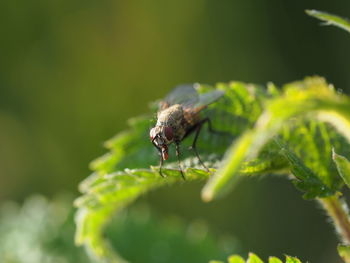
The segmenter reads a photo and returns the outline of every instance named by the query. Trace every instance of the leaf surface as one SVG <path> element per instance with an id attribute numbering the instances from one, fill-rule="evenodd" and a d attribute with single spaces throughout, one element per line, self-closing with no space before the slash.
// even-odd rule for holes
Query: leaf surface
<path id="1" fill-rule="evenodd" d="M 334 15 L 329 13 L 316 10 L 306 10 L 306 13 L 309 15 L 321 20 L 325 22 L 324 24 L 327 25 L 333 25 L 343 29 L 349 32 L 350 32 L 350 23 L 348 20 L 337 15 Z"/>

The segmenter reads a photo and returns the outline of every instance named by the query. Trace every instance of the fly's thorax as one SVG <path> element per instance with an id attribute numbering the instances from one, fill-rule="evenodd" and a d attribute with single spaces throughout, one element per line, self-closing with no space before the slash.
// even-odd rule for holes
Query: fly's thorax
<path id="1" fill-rule="evenodd" d="M 184 111 L 181 105 L 177 104 L 174 105 L 158 113 L 158 118 L 156 126 L 163 127 L 169 127 L 171 128 L 173 132 L 173 136 L 175 141 L 181 141 L 186 132 L 186 128 L 185 126 L 186 122 L 184 118 Z"/>
<path id="2" fill-rule="evenodd" d="M 157 125 L 171 126 L 172 125 L 176 124 L 182 120 L 183 116 L 184 115 L 182 106 L 178 104 L 176 104 L 159 112 L 158 113 L 158 118 Z"/>

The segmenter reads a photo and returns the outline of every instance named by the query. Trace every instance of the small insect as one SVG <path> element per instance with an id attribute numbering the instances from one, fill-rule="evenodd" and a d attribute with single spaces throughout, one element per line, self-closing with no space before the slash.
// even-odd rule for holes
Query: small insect
<path id="1" fill-rule="evenodd" d="M 211 127 L 211 123 L 209 117 L 201 118 L 199 113 L 208 105 L 214 102 L 224 95 L 224 91 L 216 90 L 202 94 L 199 94 L 196 89 L 196 85 L 184 85 L 176 87 L 176 88 L 166 96 L 164 100 L 160 102 L 159 107 L 156 126 L 150 130 L 150 139 L 154 146 L 158 149 L 160 156 L 160 163 L 159 174 L 163 177 L 162 171 L 163 161 L 168 160 L 168 147 L 171 143 L 175 143 L 176 149 L 176 154 L 182 177 L 185 179 L 180 160 L 180 142 L 189 135 L 195 132 L 194 139 L 190 148 L 193 150 L 200 164 L 208 171 L 208 169 L 204 164 L 200 158 L 196 148 L 197 140 L 203 124 L 208 123 L 209 130 L 213 131 Z"/>

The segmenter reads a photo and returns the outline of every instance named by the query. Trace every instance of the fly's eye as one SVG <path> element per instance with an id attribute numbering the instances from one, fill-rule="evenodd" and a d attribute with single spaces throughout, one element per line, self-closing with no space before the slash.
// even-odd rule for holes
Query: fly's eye
<path id="1" fill-rule="evenodd" d="M 156 132 L 154 128 L 153 127 L 150 131 L 150 138 L 152 142 L 156 136 Z"/>
<path id="2" fill-rule="evenodd" d="M 173 137 L 173 129 L 170 127 L 164 127 L 164 134 L 166 138 L 168 141 L 172 141 Z"/>

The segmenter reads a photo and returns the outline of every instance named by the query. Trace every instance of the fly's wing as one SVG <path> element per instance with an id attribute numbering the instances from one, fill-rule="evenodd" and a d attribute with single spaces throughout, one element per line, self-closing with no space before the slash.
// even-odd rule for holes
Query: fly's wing
<path id="1" fill-rule="evenodd" d="M 198 102 L 195 103 L 192 107 L 198 111 L 199 111 L 204 108 L 208 105 L 214 102 L 220 98 L 224 95 L 224 91 L 218 90 L 214 90 L 203 94 L 199 94 L 199 97 Z"/>
<path id="2" fill-rule="evenodd" d="M 214 90 L 206 93 L 200 94 L 197 93 L 198 95 L 197 101 L 193 104 L 184 105 L 183 107 L 184 113 L 184 117 L 188 124 L 195 125 L 200 119 L 199 112 L 203 109 L 208 105 L 214 102 L 224 95 L 224 92 L 219 90 Z"/>
<path id="3" fill-rule="evenodd" d="M 180 104 L 184 107 L 189 107 L 194 105 L 199 102 L 199 96 L 193 85 L 180 85 L 182 86 L 178 86 L 167 95 L 164 100 L 160 102 L 160 110 L 163 110 L 175 104 Z"/>

